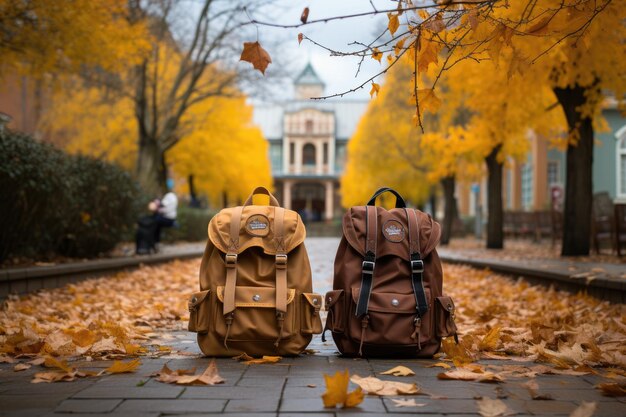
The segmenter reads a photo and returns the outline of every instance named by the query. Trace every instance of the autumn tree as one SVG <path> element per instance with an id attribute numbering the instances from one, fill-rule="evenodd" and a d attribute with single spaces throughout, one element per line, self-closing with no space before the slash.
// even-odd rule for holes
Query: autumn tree
<path id="1" fill-rule="evenodd" d="M 146 30 L 142 22 L 131 23 L 128 18 L 127 0 L 31 0 L 27 1 L 7 0 L 0 0 L 0 74 L 11 70 L 39 76 L 52 71 L 77 72 L 89 67 L 109 70 L 118 69 L 123 64 L 141 59 L 142 54 L 147 51 Z"/>
<path id="2" fill-rule="evenodd" d="M 420 107 L 427 107 L 437 100 L 437 85 L 441 75 L 427 79 L 423 77 L 430 63 L 440 63 L 440 75 L 467 59 L 478 66 L 489 60 L 505 74 L 520 73 L 527 84 L 546 86 L 552 89 L 566 117 L 569 134 L 567 149 L 567 172 L 562 255 L 586 255 L 589 251 L 592 190 L 593 118 L 599 114 L 602 102 L 608 93 L 622 103 L 626 89 L 625 58 L 625 27 L 623 23 L 626 11 L 618 2 L 611 0 L 532 0 L 509 2 L 504 0 L 424 2 L 415 4 L 408 0 L 399 0 L 395 9 L 377 9 L 372 1 L 371 10 L 346 16 L 333 16 L 291 25 L 255 21 L 254 23 L 270 26 L 295 27 L 334 20 L 342 20 L 376 14 L 387 14 L 389 24 L 386 29 L 392 37 L 379 34 L 368 40 L 356 40 L 362 49 L 355 51 L 343 51 L 331 46 L 320 45 L 336 56 L 350 55 L 380 60 L 400 47 L 417 62 L 412 91 L 415 103 L 417 124 L 423 127 Z M 491 165 L 498 170 L 498 160 L 502 160 L 499 150 L 490 156 Z M 382 74 L 383 70 L 362 84 L 336 95 L 342 95 L 362 87 Z M 311 40 L 303 33 L 299 39 Z"/>

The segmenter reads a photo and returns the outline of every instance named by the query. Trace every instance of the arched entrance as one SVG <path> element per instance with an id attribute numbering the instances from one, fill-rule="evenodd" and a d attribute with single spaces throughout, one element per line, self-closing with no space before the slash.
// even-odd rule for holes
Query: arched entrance
<path id="1" fill-rule="evenodd" d="M 292 198 L 291 209 L 299 213 L 302 218 L 305 222 L 314 221 L 319 221 L 323 219 L 325 207 L 325 188 L 322 184 L 316 183 L 296 183 L 292 190 Z"/>

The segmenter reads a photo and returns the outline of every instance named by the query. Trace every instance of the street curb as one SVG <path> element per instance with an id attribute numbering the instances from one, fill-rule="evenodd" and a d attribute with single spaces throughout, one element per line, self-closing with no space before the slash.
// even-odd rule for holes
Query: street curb
<path id="1" fill-rule="evenodd" d="M 446 254 L 440 254 L 440 259 L 444 262 L 454 264 L 463 264 L 478 268 L 486 268 L 492 271 L 524 278 L 534 284 L 549 286 L 575 293 L 584 292 L 595 297 L 614 303 L 626 303 L 626 280 L 605 275 L 596 274 L 591 278 L 579 274 L 571 274 L 549 269 L 543 270 L 508 261 L 502 261 L 490 259 L 471 258 Z"/>
<path id="2" fill-rule="evenodd" d="M 158 264 L 171 261 L 197 258 L 203 256 L 203 250 L 197 249 L 190 249 L 177 252 L 96 260 L 61 264 L 49 266 L 39 266 L 12 268 L 0 270 L 0 300 L 4 299 L 10 294 L 24 294 L 41 289 L 56 288 L 66 284 L 114 272 L 136 268 L 142 265 Z"/>

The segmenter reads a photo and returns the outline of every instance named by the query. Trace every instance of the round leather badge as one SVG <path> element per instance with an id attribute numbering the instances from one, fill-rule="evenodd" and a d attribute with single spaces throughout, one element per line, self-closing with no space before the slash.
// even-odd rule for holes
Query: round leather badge
<path id="1" fill-rule="evenodd" d="M 251 216 L 247 219 L 245 228 L 248 234 L 254 236 L 263 237 L 268 235 L 270 227 L 269 221 L 267 217 L 261 214 L 256 214 Z"/>
<path id="2" fill-rule="evenodd" d="M 402 242 L 405 237 L 405 229 L 403 225 L 399 221 L 395 220 L 389 220 L 383 224 L 383 234 L 386 239 L 392 242 L 397 243 Z"/>

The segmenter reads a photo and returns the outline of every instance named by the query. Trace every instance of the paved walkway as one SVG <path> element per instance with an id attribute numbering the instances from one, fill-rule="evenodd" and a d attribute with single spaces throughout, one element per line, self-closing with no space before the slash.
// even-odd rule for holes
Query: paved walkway
<path id="1" fill-rule="evenodd" d="M 0 416 L 161 416 L 173 414 L 199 415 L 224 414 L 231 416 L 304 416 L 317 417 L 396 414 L 401 413 L 417 415 L 478 416 L 477 401 L 480 397 L 501 398 L 511 410 L 519 416 L 542 415 L 569 415 L 582 401 L 596 401 L 598 405 L 594 417 L 626 416 L 626 404 L 614 398 L 604 397 L 593 386 L 601 380 L 594 376 L 541 375 L 536 377 L 540 393 L 552 395 L 553 401 L 532 400 L 527 389 L 521 386 L 529 379 L 519 378 L 496 384 L 458 381 L 443 381 L 436 378 L 441 368 L 426 368 L 434 362 L 430 360 L 365 360 L 338 357 L 332 342 L 323 343 L 317 336 L 309 347 L 317 351 L 314 355 L 283 359 L 280 363 L 264 365 L 245 365 L 230 359 L 217 359 L 220 375 L 227 381 L 222 385 L 189 387 L 163 384 L 148 376 L 166 364 L 172 369 L 205 368 L 210 360 L 201 356 L 192 333 L 178 332 L 169 335 L 168 345 L 193 355 L 187 356 L 178 354 L 157 359 L 142 358 L 142 365 L 136 373 L 112 375 L 98 378 L 85 378 L 70 382 L 47 384 L 31 384 L 32 375 L 39 367 L 16 373 L 9 364 L 0 364 Z M 320 396 L 325 390 L 323 374 L 346 370 L 361 376 L 375 375 L 382 379 L 416 383 L 431 395 L 391 397 L 367 396 L 359 407 L 350 409 L 325 409 Z M 339 239 L 334 238 L 317 238 L 306 241 L 313 268 L 314 286 L 317 292 L 323 293 L 331 287 L 332 263 Z M 409 366 L 417 375 L 410 377 L 381 376 L 380 372 L 398 365 Z M 104 369 L 110 362 L 93 361 L 72 363 L 80 368 Z M 397 408 L 390 398 L 414 399 L 418 406 Z M 526 363 L 507 361 L 480 361 L 483 365 L 488 363 L 522 365 Z"/>

